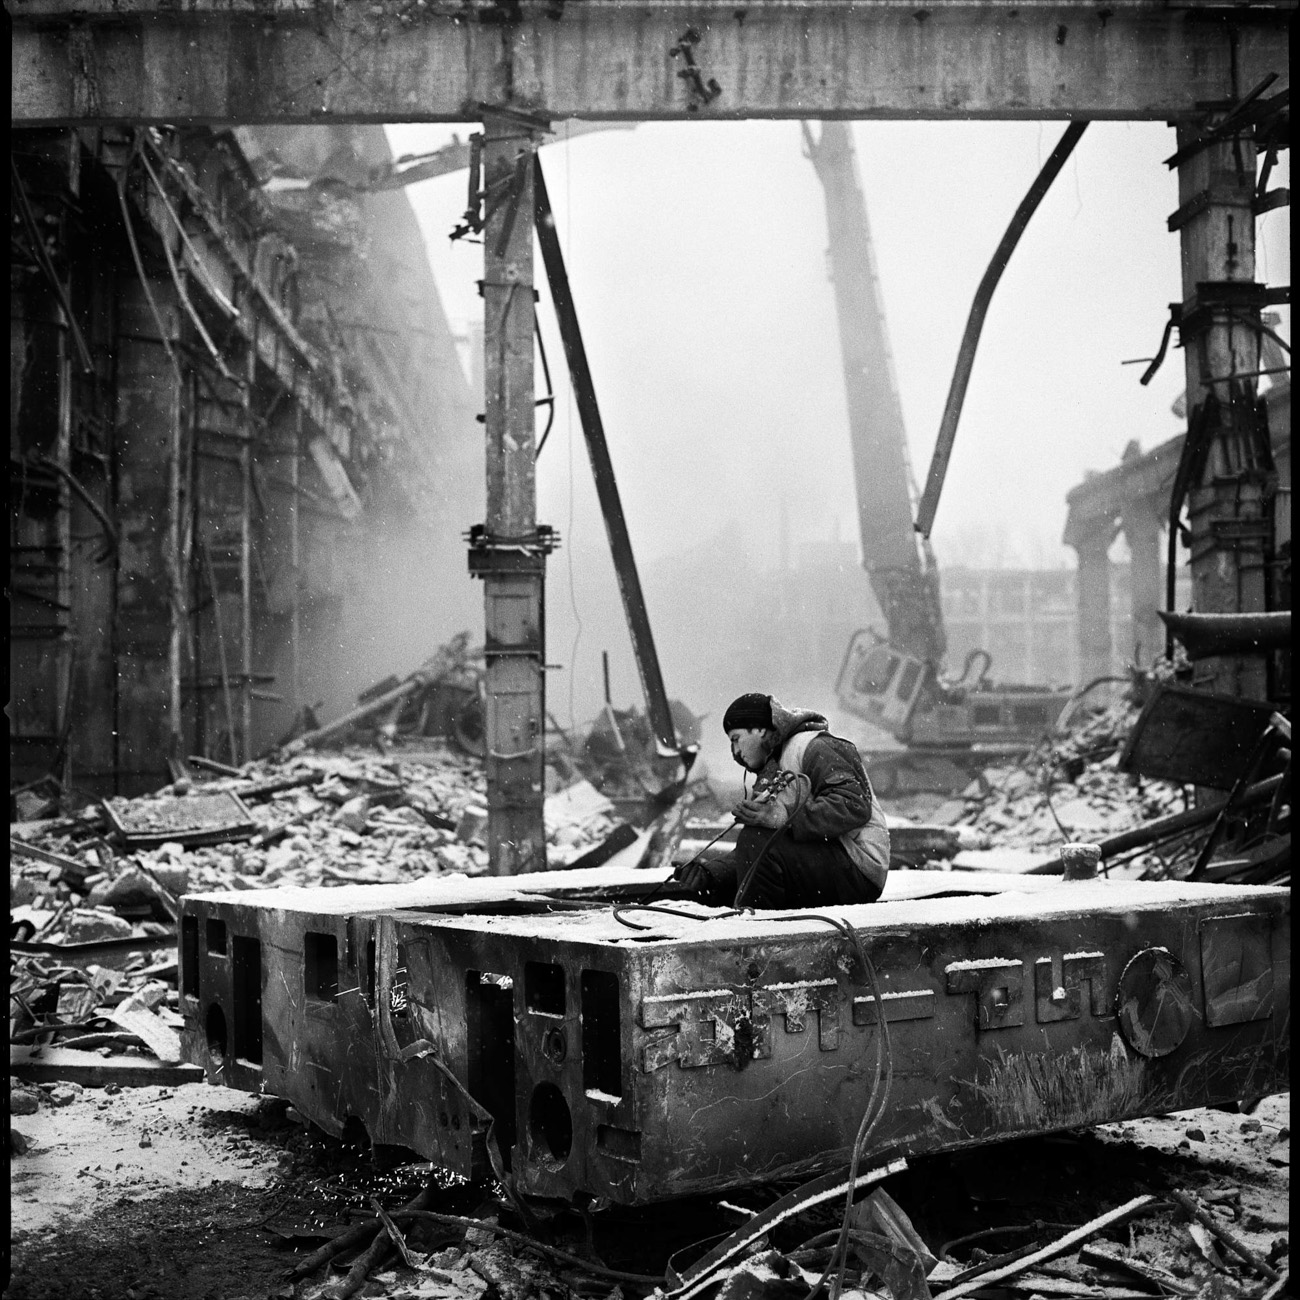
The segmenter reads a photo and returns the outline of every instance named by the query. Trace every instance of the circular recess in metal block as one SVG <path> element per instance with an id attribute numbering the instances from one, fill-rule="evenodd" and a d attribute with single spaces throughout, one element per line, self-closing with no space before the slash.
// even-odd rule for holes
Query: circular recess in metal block
<path id="1" fill-rule="evenodd" d="M 208 1051 L 213 1063 L 218 1066 L 224 1064 L 228 1049 L 227 1029 L 224 1013 L 218 1004 L 214 1003 L 209 1006 L 205 1022 Z"/>
<path id="2" fill-rule="evenodd" d="M 1155 1059 L 1170 1054 L 1182 1044 L 1197 1015 L 1190 976 L 1184 966 L 1165 948 L 1148 948 L 1129 960 L 1120 977 L 1116 997 L 1116 1011 L 1124 1041 L 1142 1056 Z"/>
<path id="3" fill-rule="evenodd" d="M 561 1064 L 567 1057 L 567 1042 L 563 1029 L 557 1028 L 550 1028 L 544 1035 L 542 1041 L 542 1050 L 545 1056 L 554 1064 Z"/>
<path id="4" fill-rule="evenodd" d="M 533 1144 L 543 1156 L 558 1166 L 566 1162 L 572 1147 L 573 1126 L 569 1106 L 562 1092 L 553 1083 L 543 1082 L 534 1089 L 529 1108 L 529 1126 Z"/>

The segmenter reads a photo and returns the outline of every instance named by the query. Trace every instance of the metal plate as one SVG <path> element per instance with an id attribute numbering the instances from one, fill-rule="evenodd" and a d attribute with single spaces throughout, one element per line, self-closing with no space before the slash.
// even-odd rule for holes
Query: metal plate
<path id="1" fill-rule="evenodd" d="M 1143 709 L 1121 755 L 1118 769 L 1150 777 L 1229 791 L 1242 774 L 1272 712 L 1271 706 L 1169 685 L 1160 688 Z"/>
<path id="2" fill-rule="evenodd" d="M 1185 967 L 1165 948 L 1148 948 L 1134 956 L 1126 966 L 1120 977 L 1115 1004 L 1121 1031 L 1126 1042 L 1144 1058 L 1166 1057 L 1180 1047 L 1198 1015 L 1192 999 L 1192 984 Z"/>

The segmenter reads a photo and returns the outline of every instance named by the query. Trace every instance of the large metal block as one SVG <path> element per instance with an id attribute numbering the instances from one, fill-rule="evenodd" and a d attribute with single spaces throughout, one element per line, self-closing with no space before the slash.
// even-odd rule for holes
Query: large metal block
<path id="1" fill-rule="evenodd" d="M 1286 1087 L 1289 1049 L 1289 896 L 1285 889 L 1163 883 L 1071 882 L 1001 878 L 954 897 L 951 877 L 904 872 L 890 881 L 895 900 L 825 912 L 852 927 L 874 970 L 874 982 L 843 933 L 816 917 L 771 913 L 728 916 L 676 902 L 680 916 L 632 908 L 621 919 L 597 891 L 628 893 L 657 883 L 648 873 L 564 872 L 513 882 L 461 882 L 397 892 L 383 887 L 198 896 L 184 901 L 182 967 L 187 1049 L 214 1081 L 281 1094 L 329 1132 L 359 1121 L 375 1141 L 405 1145 L 456 1173 L 483 1172 L 488 1117 L 520 1191 L 557 1198 L 588 1194 L 632 1204 L 778 1177 L 811 1175 L 844 1164 L 869 1098 L 893 1082 L 868 1155 L 914 1154 L 1249 1097 Z M 255 951 L 261 960 L 259 1001 L 247 967 Z"/>

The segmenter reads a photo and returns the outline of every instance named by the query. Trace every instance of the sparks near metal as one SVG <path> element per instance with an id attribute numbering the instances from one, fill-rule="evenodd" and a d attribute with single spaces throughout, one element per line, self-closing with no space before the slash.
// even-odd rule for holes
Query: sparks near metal
<path id="1" fill-rule="evenodd" d="M 845 1167 L 871 1090 L 882 1020 L 888 1026 L 892 1089 L 861 1158 L 868 1162 L 1262 1095 L 1287 1087 L 1289 1055 L 1289 892 L 1279 888 L 1103 881 L 897 873 L 883 902 L 807 917 L 776 913 L 718 913 L 686 901 L 638 916 L 645 930 L 620 925 L 609 903 L 630 903 L 662 883 L 660 872 L 601 869 L 513 878 L 201 895 L 183 899 L 180 961 L 185 1050 L 214 1083 L 281 1096 L 332 1135 L 363 1126 L 371 1141 L 408 1147 L 454 1174 L 488 1173 L 495 1145 L 519 1193 L 551 1197 L 602 1196 L 629 1204 Z"/>

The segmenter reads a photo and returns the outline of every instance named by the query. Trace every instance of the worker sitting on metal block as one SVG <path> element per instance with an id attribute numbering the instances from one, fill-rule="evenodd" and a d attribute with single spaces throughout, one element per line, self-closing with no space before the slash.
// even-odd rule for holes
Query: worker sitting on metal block
<path id="1" fill-rule="evenodd" d="M 749 693 L 733 701 L 722 718 L 734 759 L 757 777 L 753 793 L 736 804 L 731 812 L 742 827 L 733 852 L 724 859 L 688 865 L 682 882 L 709 904 L 774 909 L 874 902 L 881 894 L 889 866 L 889 837 L 885 819 L 854 744 L 829 732 L 826 717 L 811 710 L 788 710 L 768 694 Z"/>

